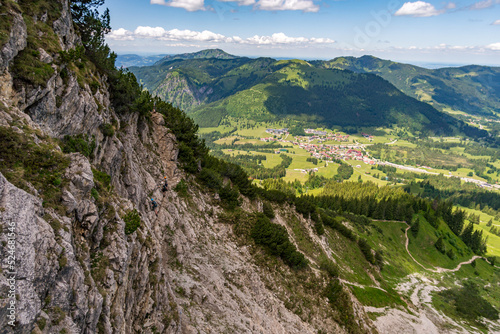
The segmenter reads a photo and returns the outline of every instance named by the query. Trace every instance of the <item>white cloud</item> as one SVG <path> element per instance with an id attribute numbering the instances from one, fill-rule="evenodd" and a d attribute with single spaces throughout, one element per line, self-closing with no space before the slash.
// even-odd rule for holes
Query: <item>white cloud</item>
<path id="1" fill-rule="evenodd" d="M 237 5 L 253 5 L 257 2 L 254 0 L 218 0 L 221 2 L 235 2 L 239 4 Z"/>
<path id="2" fill-rule="evenodd" d="M 289 37 L 287 36 L 283 33 L 275 33 L 270 36 L 260 36 L 256 35 L 245 40 L 249 43 L 252 44 L 289 44 L 302 43 L 308 41 L 306 38 L 302 37 Z"/>
<path id="3" fill-rule="evenodd" d="M 177 29 L 167 30 L 161 27 L 139 26 L 132 32 L 122 28 L 113 31 L 106 37 L 112 40 L 154 39 L 163 41 L 182 42 L 226 43 L 269 46 L 282 45 L 326 45 L 336 43 L 332 39 L 320 37 L 321 38 L 313 37 L 309 38 L 303 37 L 291 37 L 281 32 L 273 34 L 269 36 L 261 36 L 257 35 L 247 38 L 243 38 L 239 36 L 234 36 L 230 37 L 226 36 L 206 30 L 202 31 L 182 30 Z"/>
<path id="4" fill-rule="evenodd" d="M 134 40 L 134 37 L 132 36 L 132 32 L 122 28 L 120 28 L 116 30 L 112 30 L 108 35 L 107 33 L 106 37 L 114 40 Z"/>
<path id="5" fill-rule="evenodd" d="M 500 19 L 495 21 L 491 24 L 494 25 L 500 25 Z"/>
<path id="6" fill-rule="evenodd" d="M 478 55 L 493 51 L 500 51 L 500 43 L 495 43 L 487 45 L 479 46 L 454 45 L 450 45 L 443 43 L 441 44 L 432 46 L 416 47 L 418 46 L 402 47 L 392 47 L 392 49 L 397 50 L 406 51 L 406 50 L 423 52 L 426 53 L 432 52 L 451 53 L 459 53 L 457 52 L 465 53 L 474 54 Z"/>
<path id="7" fill-rule="evenodd" d="M 335 42 L 334 40 L 326 38 L 319 38 L 291 37 L 287 36 L 283 33 L 275 33 L 270 36 L 260 36 L 256 35 L 252 37 L 246 39 L 240 42 L 246 44 L 269 45 L 278 45 L 295 44 L 293 45 L 302 44 L 331 44 Z"/>
<path id="8" fill-rule="evenodd" d="M 489 8 L 495 5 L 500 3 L 500 0 L 484 0 L 475 3 L 467 7 L 467 9 L 472 10 L 479 10 Z"/>
<path id="9" fill-rule="evenodd" d="M 319 5 L 314 4 L 313 0 L 257 0 L 233 0 L 217 0 L 220 2 L 234 2 L 241 6 L 255 5 L 256 9 L 271 11 L 298 10 L 305 12 L 315 12 L 319 11 Z M 154 4 L 174 7 L 183 8 L 189 11 L 208 10 L 204 5 L 204 0 L 172 0 L 168 1 L 164 0 L 150 0 L 150 4 Z"/>
<path id="10" fill-rule="evenodd" d="M 150 0 L 150 3 L 153 4 L 168 6 L 172 7 L 183 8 L 188 11 L 192 11 L 205 10 L 207 9 L 204 7 L 204 0 L 172 0 L 168 2 L 164 0 Z"/>
<path id="11" fill-rule="evenodd" d="M 319 11 L 319 6 L 314 4 L 313 0 L 259 0 L 256 6 L 258 9 L 265 10 L 273 11 L 290 10 L 300 10 L 304 12 L 315 12 Z"/>
<path id="12" fill-rule="evenodd" d="M 177 41 L 203 41 L 222 42 L 228 40 L 224 35 L 219 34 L 206 30 L 200 32 L 196 31 L 186 30 L 181 30 L 177 29 L 167 30 L 161 27 L 156 27 L 140 26 L 135 29 L 133 35 L 137 38 L 151 38 L 160 40 Z"/>
<path id="13" fill-rule="evenodd" d="M 134 34 L 134 35 L 138 37 L 151 38 L 160 38 L 167 32 L 161 27 L 140 26 L 135 29 Z"/>
<path id="14" fill-rule="evenodd" d="M 335 43 L 335 41 L 331 39 L 327 38 L 312 38 L 310 39 L 311 43 L 316 44 L 330 44 Z"/>
<path id="15" fill-rule="evenodd" d="M 486 48 L 492 50 L 496 51 L 500 51 L 500 41 L 499 43 L 495 43 L 487 45 Z"/>
<path id="16" fill-rule="evenodd" d="M 422 17 L 426 17 L 435 16 L 441 14 L 445 12 L 445 10 L 437 10 L 432 4 L 422 1 L 418 1 L 414 2 L 408 2 L 404 3 L 402 7 L 394 14 L 397 16 L 405 16 Z"/>

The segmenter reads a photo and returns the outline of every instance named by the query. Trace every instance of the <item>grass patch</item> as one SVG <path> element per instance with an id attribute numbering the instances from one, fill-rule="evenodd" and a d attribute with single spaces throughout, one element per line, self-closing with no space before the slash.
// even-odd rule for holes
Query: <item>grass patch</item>
<path id="1" fill-rule="evenodd" d="M 43 144 L 36 145 L 31 138 L 23 134 L 19 134 L 10 128 L 0 127 L 0 155 L 2 158 L 0 161 L 0 170 L 7 179 L 16 186 L 31 193 L 33 186 L 42 198 L 44 206 L 53 208 L 64 214 L 64 209 L 61 203 L 62 188 L 69 182 L 64 177 L 64 172 L 70 163 L 69 159 L 55 149 L 55 145 L 51 144 Z"/>
<path id="2" fill-rule="evenodd" d="M 9 41 L 9 37 L 12 26 L 14 20 L 14 16 L 10 13 L 20 11 L 18 4 L 11 0 L 5 0 L 7 1 L 2 1 L 2 5 L 0 7 L 0 17 L 2 18 L 0 21 L 0 49 Z"/>
<path id="3" fill-rule="evenodd" d="M 486 300 L 480 295 L 480 288 L 471 282 L 465 282 L 462 288 L 454 288 L 439 292 L 438 295 L 441 297 L 443 302 L 449 304 L 456 315 L 473 322 L 476 326 L 484 328 L 484 324 L 478 320 L 482 317 L 494 321 L 499 319 L 498 311 Z"/>
<path id="4" fill-rule="evenodd" d="M 389 294 L 386 292 L 376 288 L 368 287 L 362 288 L 355 286 L 351 286 L 351 290 L 358 300 L 361 303 L 366 306 L 380 307 L 384 307 L 388 306 L 393 307 L 399 305 L 406 307 L 406 305 L 401 299 L 397 293 Z"/>
<path id="5" fill-rule="evenodd" d="M 137 210 L 135 209 L 133 210 L 128 212 L 123 218 L 123 219 L 125 223 L 125 234 L 128 235 L 133 233 L 140 227 L 141 223 L 141 219 L 139 214 Z"/>
<path id="6" fill-rule="evenodd" d="M 82 154 L 86 157 L 93 157 L 93 152 L 96 146 L 95 138 L 87 135 L 82 134 L 78 134 L 73 136 L 67 135 L 62 139 L 62 149 L 64 153 L 71 153 L 78 152 Z"/>
<path id="7" fill-rule="evenodd" d="M 189 195 L 188 190 L 188 186 L 185 180 L 183 179 L 182 178 L 173 189 L 173 190 L 177 192 L 177 193 L 180 197 L 187 198 Z"/>
<path id="8" fill-rule="evenodd" d="M 417 237 L 414 237 L 412 233 L 408 234 L 410 240 L 409 245 L 409 249 L 411 253 L 416 259 L 418 261 L 428 268 L 439 266 L 440 267 L 451 269 L 457 266 L 461 262 L 470 259 L 473 254 L 463 242 L 462 240 L 453 234 L 447 225 L 443 222 L 440 223 L 437 229 L 433 227 L 420 215 L 420 229 Z M 444 242 L 445 250 L 444 254 L 439 252 L 434 245 L 441 236 Z M 456 256 L 453 260 L 445 254 L 451 249 L 452 249 Z"/>

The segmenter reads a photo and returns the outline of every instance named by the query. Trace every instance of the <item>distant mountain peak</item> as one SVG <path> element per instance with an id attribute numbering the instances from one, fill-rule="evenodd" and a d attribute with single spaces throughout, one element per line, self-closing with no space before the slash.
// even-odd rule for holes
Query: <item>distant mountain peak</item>
<path id="1" fill-rule="evenodd" d="M 183 60 L 190 59 L 209 59 L 213 58 L 220 59 L 231 59 L 242 58 L 237 56 L 230 54 L 222 50 L 217 48 L 218 49 L 207 49 L 191 53 L 187 53 L 172 55 L 168 55 L 163 58 L 156 63 L 157 65 L 165 62 L 179 59 Z"/>

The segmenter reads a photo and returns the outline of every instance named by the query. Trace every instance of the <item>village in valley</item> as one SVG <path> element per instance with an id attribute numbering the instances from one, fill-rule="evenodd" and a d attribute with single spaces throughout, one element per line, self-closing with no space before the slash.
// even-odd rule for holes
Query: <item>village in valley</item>
<path id="1" fill-rule="evenodd" d="M 308 180 L 308 175 L 312 173 L 329 178 L 333 177 L 341 163 L 349 165 L 354 168 L 353 180 L 374 182 L 380 185 L 403 180 L 399 177 L 391 177 L 386 171 L 388 167 L 399 173 L 411 173 L 433 175 L 443 175 L 447 177 L 458 177 L 464 182 L 474 183 L 480 188 L 500 189 L 499 180 L 488 180 L 474 173 L 468 168 L 449 170 L 445 168 L 429 167 L 425 165 L 402 163 L 393 160 L 394 156 L 375 156 L 372 145 L 382 144 L 389 151 L 396 153 L 401 150 L 417 147 L 413 142 L 400 138 L 395 131 L 375 129 L 376 134 L 372 134 L 368 129 L 351 135 L 337 130 L 323 129 L 301 128 L 301 135 L 292 135 L 293 131 L 286 127 L 268 127 L 237 129 L 233 134 L 214 141 L 215 146 L 222 144 L 226 146 L 220 150 L 225 154 L 234 157 L 245 155 L 259 156 L 265 158 L 258 163 L 265 168 L 272 168 L 279 165 L 282 161 L 279 156 L 288 156 L 293 160 L 286 168 L 286 174 L 282 179 L 292 182 L 297 180 L 303 183 Z M 450 137 L 446 139 L 453 142 L 459 139 Z"/>
<path id="2" fill-rule="evenodd" d="M 310 136 L 291 136 L 287 128 L 279 129 L 272 129 L 270 128 L 265 131 L 273 136 L 260 138 L 264 142 L 277 142 L 291 144 L 307 151 L 313 157 L 331 163 L 335 160 L 358 160 L 370 165 L 375 165 L 376 161 L 367 154 L 364 148 L 364 145 L 356 142 L 349 144 L 349 135 L 337 133 L 328 133 L 327 131 L 311 129 L 304 129 L 304 132 Z M 278 154 L 287 152 L 287 149 L 279 149 L 274 152 Z M 363 133 L 363 136 L 371 141 L 373 136 Z M 336 142 L 339 144 L 333 144 L 330 142 Z"/>

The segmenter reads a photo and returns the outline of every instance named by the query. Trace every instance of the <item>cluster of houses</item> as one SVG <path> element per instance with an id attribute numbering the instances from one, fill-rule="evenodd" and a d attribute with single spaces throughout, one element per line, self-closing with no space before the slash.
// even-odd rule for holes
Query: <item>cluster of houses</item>
<path id="1" fill-rule="evenodd" d="M 309 141 L 318 140 L 319 143 L 324 143 L 322 142 L 328 141 L 349 142 L 349 135 L 344 135 L 337 133 L 327 133 L 326 131 L 322 131 L 311 129 L 304 129 L 305 133 L 309 134 L 313 134 L 313 136 L 297 136 L 296 139 L 297 141 L 292 143 L 295 145 L 298 145 L 298 141 Z M 268 142 L 292 142 L 290 141 L 286 141 L 280 138 L 273 137 L 277 135 L 279 136 L 288 134 L 288 128 L 284 128 L 282 129 L 266 129 L 266 133 L 272 134 L 274 136 L 260 138 L 261 141 Z"/>
<path id="2" fill-rule="evenodd" d="M 271 133 L 269 134 L 277 135 L 288 134 L 288 128 L 279 129 L 275 129 L 270 128 L 266 129 L 266 133 Z"/>
<path id="3" fill-rule="evenodd" d="M 322 144 L 312 144 L 300 143 L 299 147 L 304 149 L 311 153 L 312 156 L 318 159 L 329 161 L 336 159 L 347 160 L 355 160 L 362 161 L 367 164 L 373 165 L 376 164 L 376 161 L 365 155 L 359 147 Z"/>
<path id="4" fill-rule="evenodd" d="M 371 142 L 373 140 L 374 136 L 372 135 L 367 134 L 365 133 L 361 133 L 364 138 L 369 140 Z"/>
<path id="5" fill-rule="evenodd" d="M 304 129 L 304 132 L 307 134 L 312 134 L 320 136 L 324 136 L 328 134 L 327 133 L 326 131 L 322 131 L 313 129 Z"/>
<path id="6" fill-rule="evenodd" d="M 323 144 L 324 141 L 330 141 L 349 142 L 349 135 L 334 134 L 332 133 L 328 134 L 324 131 L 319 131 L 311 129 L 304 129 L 304 132 L 315 135 L 306 137 L 302 136 L 295 137 L 295 140 L 286 140 L 282 138 L 267 137 L 259 139 L 262 141 L 269 142 L 274 142 L 290 143 L 306 150 L 314 157 L 322 160 L 331 161 L 335 159 L 348 160 L 356 160 L 365 162 L 367 164 L 373 165 L 377 162 L 367 156 L 366 156 L 359 145 L 339 145 Z M 265 132 L 275 134 L 288 134 L 286 127 L 285 129 L 267 129 Z M 275 150 L 276 154 L 288 152 L 286 149 Z M 314 139 L 318 139 L 318 143 L 316 144 L 311 143 Z M 367 138 L 374 138 L 372 136 L 367 135 Z"/>
<path id="7" fill-rule="evenodd" d="M 300 171 L 301 173 L 308 174 L 311 172 L 318 172 L 319 169 L 317 168 L 311 168 L 307 169 L 295 169 L 295 171 Z"/>

